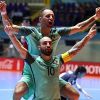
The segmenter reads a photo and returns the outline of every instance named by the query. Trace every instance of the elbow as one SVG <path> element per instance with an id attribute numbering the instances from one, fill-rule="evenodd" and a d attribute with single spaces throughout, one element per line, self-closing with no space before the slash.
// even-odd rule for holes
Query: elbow
<path id="1" fill-rule="evenodd" d="M 21 52 L 20 53 L 20 54 L 22 58 L 22 59 L 26 59 L 27 55 L 28 54 L 24 51 L 23 51 Z"/>
<path id="2" fill-rule="evenodd" d="M 80 27 L 80 32 L 84 31 L 86 28 L 82 27 Z"/>
<path id="3" fill-rule="evenodd" d="M 85 30 L 86 28 L 82 25 L 77 25 L 77 28 L 78 32 L 81 32 Z"/>
<path id="4" fill-rule="evenodd" d="M 81 32 L 85 30 L 85 28 L 81 26 L 78 27 L 78 32 Z"/>

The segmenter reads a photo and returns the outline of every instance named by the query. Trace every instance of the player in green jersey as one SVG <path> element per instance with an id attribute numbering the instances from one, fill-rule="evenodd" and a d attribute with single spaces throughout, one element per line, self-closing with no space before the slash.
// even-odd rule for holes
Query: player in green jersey
<path id="1" fill-rule="evenodd" d="M 1 1 L 0 4 L 0 9 L 1 13 L 4 26 L 6 25 L 10 25 L 12 26 L 14 31 L 16 32 L 14 33 L 21 33 L 21 35 L 25 35 L 26 36 L 26 40 L 28 45 L 28 51 L 32 54 L 39 55 L 39 53 L 38 46 L 37 46 L 40 39 L 44 36 L 48 36 L 52 39 L 53 47 L 53 53 L 52 53 L 53 55 L 56 49 L 57 44 L 60 39 L 61 36 L 68 34 L 74 34 L 78 32 L 82 31 L 88 27 L 96 20 L 100 17 L 100 8 L 97 8 L 96 10 L 96 14 L 91 17 L 85 21 L 82 22 L 77 24 L 77 25 L 68 28 L 68 27 L 52 28 L 54 23 L 54 14 L 52 10 L 48 9 L 46 9 L 42 10 L 42 11 L 39 18 L 40 26 L 41 27 L 28 27 L 13 25 L 9 19 L 7 15 L 6 9 L 6 5 L 5 2 Z M 33 90 L 34 85 L 31 79 L 30 79 L 26 77 L 30 75 L 30 74 L 28 70 L 28 64 L 25 63 L 23 74 L 23 75 L 22 79 L 17 83 L 19 84 L 15 86 L 17 87 L 15 88 L 17 92 L 20 96 L 23 96 L 24 94 L 28 94 L 24 96 L 27 98 L 32 94 L 33 94 L 32 88 Z M 67 87 L 65 87 L 65 90 L 64 90 L 64 86 L 63 88 L 61 87 L 67 83 L 64 80 L 60 79 L 61 93 L 62 91 L 65 95 L 67 93 L 63 91 L 65 91 L 67 90 Z M 21 88 L 19 91 L 19 87 L 22 87 L 24 88 Z M 75 96 L 78 96 L 77 92 Z M 74 97 L 74 94 L 73 95 Z"/>
<path id="2" fill-rule="evenodd" d="M 47 37 L 44 37 L 40 39 L 38 49 L 39 47 L 40 52 L 40 56 L 35 57 L 34 55 L 32 56 L 28 51 L 28 50 L 23 47 L 23 46 L 16 37 L 13 33 L 14 33 L 12 27 L 7 26 L 5 27 L 5 31 L 8 35 L 14 45 L 18 51 L 21 55 L 24 60 L 29 64 L 31 69 L 33 73 L 30 73 L 32 77 L 30 77 L 34 79 L 34 88 L 35 96 L 34 100 L 60 100 L 60 95 L 59 78 L 59 72 L 61 64 L 63 64 L 71 60 L 84 46 L 89 40 L 93 38 L 93 37 L 96 33 L 96 29 L 95 26 L 97 25 L 93 25 L 88 33 L 82 40 L 77 43 L 68 51 L 64 53 L 57 56 L 52 56 L 53 46 L 52 47 L 52 42 L 51 38 Z M 12 99 L 16 100 L 20 100 L 21 98 L 17 96 L 16 96 Z M 69 100 L 78 100 L 78 98 L 73 98 L 73 96 L 69 98 L 71 99 Z"/>

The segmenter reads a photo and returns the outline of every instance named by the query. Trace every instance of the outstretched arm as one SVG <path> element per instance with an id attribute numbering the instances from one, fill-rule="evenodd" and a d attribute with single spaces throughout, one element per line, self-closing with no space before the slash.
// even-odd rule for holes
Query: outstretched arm
<path id="1" fill-rule="evenodd" d="M 86 29 L 91 25 L 97 20 L 100 19 L 100 7 L 98 7 L 97 9 L 96 7 L 96 11 L 95 15 L 94 15 L 88 19 L 75 25 L 76 26 L 71 27 L 70 33 L 68 34 L 73 34 L 79 32 L 80 32 Z"/>
<path id="2" fill-rule="evenodd" d="M 96 25 L 94 24 L 91 28 L 86 36 L 80 41 L 75 44 L 68 52 L 70 56 L 71 57 L 75 56 L 86 44 L 86 43 L 94 37 L 96 33 Z"/>
<path id="3" fill-rule="evenodd" d="M 76 86 L 77 89 L 81 92 L 87 97 L 90 99 L 92 99 L 92 96 L 85 91 L 76 81 L 75 87 Z"/>
<path id="4" fill-rule="evenodd" d="M 19 30 L 17 27 L 19 26 L 13 24 L 11 20 L 9 18 L 7 14 L 6 6 L 7 6 L 5 2 L 6 1 L 0 1 L 0 10 L 2 18 L 3 25 L 6 26 L 7 25 L 8 26 L 12 26 L 13 27 L 13 31 L 17 33 Z"/>
<path id="5" fill-rule="evenodd" d="M 24 36 L 22 35 L 26 36 L 32 33 L 33 31 L 32 32 L 33 28 L 29 27 L 22 26 L 14 25 L 10 19 L 9 18 L 7 14 L 6 6 L 7 6 L 5 2 L 6 1 L 0 1 L 0 10 L 2 18 L 3 26 L 6 27 L 4 26 L 8 26 L 12 27 L 12 32 L 13 30 L 14 34 L 22 33 L 20 35 Z"/>
<path id="6" fill-rule="evenodd" d="M 75 44 L 70 50 L 60 56 L 62 57 L 64 63 L 65 63 L 71 60 L 81 49 L 85 46 L 87 42 L 95 36 L 96 32 L 96 25 L 94 24 L 91 28 L 86 36 L 80 41 Z"/>

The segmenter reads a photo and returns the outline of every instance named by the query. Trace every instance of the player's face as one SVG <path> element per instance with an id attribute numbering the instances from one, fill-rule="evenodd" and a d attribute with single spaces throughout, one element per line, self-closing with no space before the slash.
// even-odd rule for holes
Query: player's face
<path id="1" fill-rule="evenodd" d="M 41 53 L 47 56 L 50 56 L 52 53 L 52 42 L 50 38 L 45 38 L 41 40 L 40 43 L 40 49 Z"/>
<path id="2" fill-rule="evenodd" d="M 54 15 L 54 14 L 52 10 L 46 9 L 42 12 L 42 15 L 40 19 L 40 22 L 42 26 L 46 26 L 51 28 L 52 27 L 54 23 L 54 18 L 55 20 Z"/>
<path id="3" fill-rule="evenodd" d="M 80 73 L 80 71 L 77 75 L 78 78 L 81 78 L 85 76 L 87 74 L 85 73 Z"/>

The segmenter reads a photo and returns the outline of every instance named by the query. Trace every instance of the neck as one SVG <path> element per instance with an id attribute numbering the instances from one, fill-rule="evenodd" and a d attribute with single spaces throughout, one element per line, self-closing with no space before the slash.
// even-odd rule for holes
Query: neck
<path id="1" fill-rule="evenodd" d="M 44 36 L 48 36 L 50 34 L 51 28 L 45 27 L 41 27 L 41 32 L 43 35 Z"/>
<path id="2" fill-rule="evenodd" d="M 49 61 L 51 60 L 51 55 L 49 56 L 42 54 L 41 53 L 41 57 L 44 59 L 42 60 Z"/>

